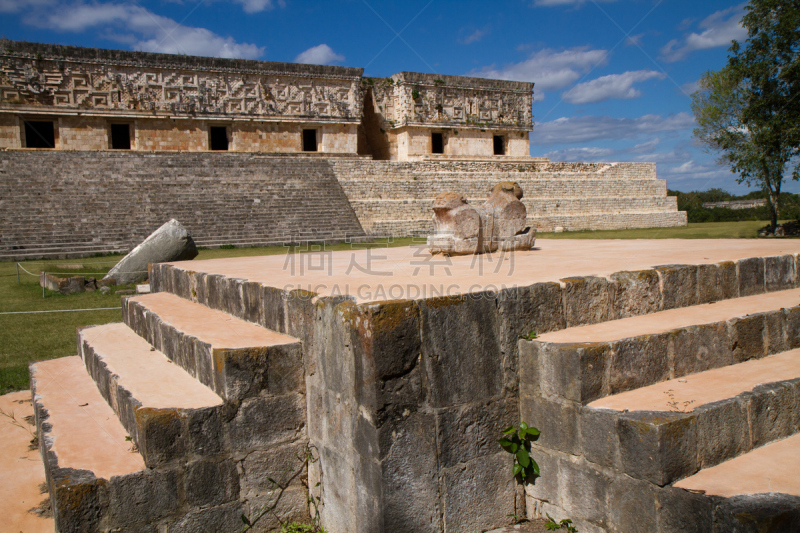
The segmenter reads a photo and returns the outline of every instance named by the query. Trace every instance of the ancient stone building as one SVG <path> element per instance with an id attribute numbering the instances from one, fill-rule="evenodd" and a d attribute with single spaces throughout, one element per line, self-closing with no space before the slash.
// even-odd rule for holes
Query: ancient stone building
<path id="1" fill-rule="evenodd" d="M 484 200 L 496 182 L 517 181 L 524 190 L 529 225 L 542 231 L 676 226 L 687 222 L 651 163 L 558 163 L 530 156 L 529 135 L 532 130 L 533 83 L 404 72 L 385 78 L 362 77 L 363 69 L 93 49 L 2 40 L 0 44 L 0 258 L 24 258 L 127 250 L 172 217 L 182 221 L 200 246 L 247 245 L 425 234 L 432 229 L 430 203 L 438 193 L 452 189 L 472 202 Z"/>

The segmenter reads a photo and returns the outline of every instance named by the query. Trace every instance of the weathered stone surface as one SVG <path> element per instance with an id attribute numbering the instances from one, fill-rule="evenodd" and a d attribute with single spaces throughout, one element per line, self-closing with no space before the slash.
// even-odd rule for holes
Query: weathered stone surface
<path id="1" fill-rule="evenodd" d="M 766 353 L 771 354 L 780 353 L 789 349 L 786 333 L 786 317 L 783 310 L 776 310 L 765 314 L 766 326 L 765 338 L 766 342 Z"/>
<path id="2" fill-rule="evenodd" d="M 108 484 L 107 480 L 97 479 L 91 471 L 66 468 L 58 468 L 55 454 L 48 452 L 47 459 L 50 463 L 47 467 L 47 472 L 53 477 L 49 480 L 51 495 L 51 501 L 55 522 L 60 531 L 72 533 L 78 533 L 98 531 L 101 521 L 109 509 Z"/>
<path id="3" fill-rule="evenodd" d="M 612 345 L 613 353 L 611 357 L 609 381 L 610 394 L 631 390 L 668 379 L 669 371 L 668 348 L 669 334 L 654 334 L 620 340 Z"/>
<path id="4" fill-rule="evenodd" d="M 559 504 L 559 464 L 558 455 L 541 446 L 532 447 L 531 457 L 538 463 L 540 470 L 540 476 L 531 482 L 525 483 L 525 489 L 527 496 L 540 501 Z"/>
<path id="5" fill-rule="evenodd" d="M 583 460 L 575 463 L 568 459 L 560 459 L 559 464 L 559 490 L 561 494 L 561 501 L 563 509 L 574 519 L 586 520 L 601 526 L 605 526 L 607 519 L 606 513 L 607 509 L 606 501 L 607 491 L 610 485 L 609 480 L 602 472 Z"/>
<path id="6" fill-rule="evenodd" d="M 699 299 L 698 292 L 698 267 L 695 265 L 662 265 L 654 268 L 659 273 L 662 298 L 662 310 L 686 307 L 697 304 Z"/>
<path id="7" fill-rule="evenodd" d="M 678 377 L 711 369 L 727 366 L 734 363 L 730 348 L 727 325 L 723 323 L 712 323 L 686 327 L 670 333 L 670 337 L 674 376 Z"/>
<path id="8" fill-rule="evenodd" d="M 741 362 L 751 359 L 763 357 L 766 353 L 764 337 L 766 321 L 764 314 L 756 314 L 744 317 L 736 318 L 727 321 L 728 325 L 729 335 L 734 361 Z"/>
<path id="9" fill-rule="evenodd" d="M 301 394 L 288 394 L 275 397 L 260 397 L 247 399 L 242 402 L 236 415 L 229 424 L 229 433 L 232 448 L 237 451 L 246 451 L 275 444 L 293 441 L 303 434 L 306 420 L 305 403 L 305 396 Z"/>
<path id="10" fill-rule="evenodd" d="M 791 255 L 784 255 L 780 256 L 764 257 L 765 290 L 769 292 L 789 289 L 795 287 L 796 273 L 795 258 Z"/>
<path id="11" fill-rule="evenodd" d="M 310 517 L 305 488 L 292 486 L 283 491 L 274 491 L 251 498 L 245 503 L 243 511 L 252 521 L 261 515 L 252 529 L 253 533 L 261 533 L 274 532 L 280 529 L 282 523 L 291 522 L 310 523 Z M 237 516 L 238 524 L 232 529 L 219 529 L 220 533 L 230 531 L 240 531 L 243 525 L 241 519 Z M 266 513 L 262 511 L 274 506 L 273 511 Z"/>
<path id="12" fill-rule="evenodd" d="M 656 492 L 658 523 L 658 532 L 663 533 L 708 533 L 712 527 L 714 503 L 712 499 L 704 495 L 696 494 L 677 488 L 665 487 Z"/>
<path id="13" fill-rule="evenodd" d="M 520 400 L 520 419 L 536 427 L 542 432 L 537 445 L 571 454 L 578 454 L 580 449 L 578 419 L 579 404 L 574 402 L 553 400 L 540 397 L 535 397 L 528 399 Z"/>
<path id="14" fill-rule="evenodd" d="M 162 464 L 184 456 L 187 451 L 184 418 L 178 410 L 165 409 L 140 408 L 135 411 L 136 421 L 136 426 L 141 429 L 139 436 L 138 443 L 141 452 L 148 466 Z"/>
<path id="15" fill-rule="evenodd" d="M 205 461 L 201 460 L 187 464 L 184 480 L 187 503 L 191 506 L 208 506 L 220 505 L 239 498 L 239 477 L 236 466 L 232 461 Z"/>
<path id="16" fill-rule="evenodd" d="M 735 263 L 730 261 L 714 264 L 698 265 L 698 303 L 703 304 L 736 297 L 739 289 Z"/>
<path id="17" fill-rule="evenodd" d="M 460 296 L 427 299 L 419 301 L 422 329 L 422 353 L 424 366 L 430 389 L 429 403 L 433 407 L 446 407 L 470 402 L 488 400 L 500 397 L 503 392 L 503 359 L 497 334 L 497 317 L 494 295 L 486 292 Z"/>
<path id="18" fill-rule="evenodd" d="M 705 468 L 719 464 L 750 449 L 750 431 L 748 421 L 747 405 L 736 398 L 732 398 L 697 407 L 694 411 L 697 427 L 698 467 Z"/>
<path id="19" fill-rule="evenodd" d="M 649 482 L 636 479 L 623 475 L 615 477 L 608 488 L 608 519 L 612 531 L 623 533 L 639 531 L 648 532 L 654 532 L 658 531 L 656 512 L 656 486 Z"/>
<path id="20" fill-rule="evenodd" d="M 581 441 L 581 447 L 584 457 L 589 461 L 604 467 L 619 468 L 619 440 L 616 428 L 619 412 L 614 410 L 584 407 L 580 411 Z"/>
<path id="21" fill-rule="evenodd" d="M 497 441 L 503 430 L 512 425 L 516 425 L 519 418 L 518 403 L 516 399 L 484 402 L 443 409 L 436 414 L 437 419 L 439 456 L 440 467 L 444 468 L 496 453 L 498 446 Z"/>
<path id="22" fill-rule="evenodd" d="M 170 470 L 146 470 L 123 476 L 112 478 L 109 483 L 109 505 L 112 523 L 120 525 L 153 522 L 173 512 L 181 502 L 178 474 Z"/>
<path id="23" fill-rule="evenodd" d="M 113 278 L 120 285 L 139 282 L 148 278 L 148 264 L 165 262 L 189 260 L 197 256 L 198 252 L 193 240 L 186 230 L 178 221 L 171 219 L 154 232 L 128 254 L 108 272 L 104 279 Z"/>
<path id="24" fill-rule="evenodd" d="M 640 271 L 620 271 L 611 275 L 612 282 L 609 286 L 611 305 L 609 319 L 618 319 L 647 314 L 659 311 L 661 304 L 661 297 L 658 273 L 654 270 L 644 270 Z"/>
<path id="25" fill-rule="evenodd" d="M 529 341 L 522 339 L 518 343 L 520 375 L 520 395 L 524 397 L 537 396 L 541 395 L 540 378 L 540 354 L 542 343 L 534 341 Z"/>
<path id="26" fill-rule="evenodd" d="M 765 292 L 765 276 L 764 259 L 759 257 L 742 259 L 737 262 L 739 283 L 739 296 L 748 296 Z"/>
<path id="27" fill-rule="evenodd" d="M 242 511 L 242 505 L 238 502 L 232 502 L 221 506 L 201 509 L 190 512 L 169 526 L 169 533 L 194 533 L 200 531 L 213 531 L 218 532 L 235 531 L 241 528 L 243 524 L 240 518 Z"/>
<path id="28" fill-rule="evenodd" d="M 757 447 L 780 438 L 788 436 L 794 432 L 795 414 L 800 407 L 796 402 L 794 387 L 788 383 L 771 383 L 769 384 L 759 385 L 753 389 L 749 405 L 749 415 L 753 447 Z"/>
<path id="29" fill-rule="evenodd" d="M 800 347 L 800 307 L 793 307 L 795 308 L 785 309 L 783 311 L 785 319 L 785 336 L 788 350 Z"/>
<path id="30" fill-rule="evenodd" d="M 712 533 L 760 533 L 764 532 L 789 533 L 800 531 L 800 497 L 774 493 L 764 494 L 737 496 L 724 500 L 715 508 Z"/>
<path id="31" fill-rule="evenodd" d="M 593 324 L 609 320 L 609 281 L 605 278 L 589 276 L 591 277 L 581 277 L 567 278 L 560 280 L 564 286 L 562 290 L 564 304 L 566 327 L 573 327 L 586 324 Z"/>
<path id="32" fill-rule="evenodd" d="M 301 480 L 307 474 L 302 462 L 306 456 L 306 443 L 300 442 L 277 446 L 264 450 L 257 450 L 247 454 L 241 462 L 241 489 L 244 496 L 248 497 L 273 490 L 277 487 L 270 479 L 274 480 L 282 486 L 291 485 L 301 486 Z"/>
<path id="33" fill-rule="evenodd" d="M 193 412 L 189 418 L 187 426 L 188 432 L 189 449 L 194 453 L 198 455 L 207 456 L 215 455 L 220 453 L 226 448 L 222 417 L 220 409 L 208 409 Z"/>
<path id="34" fill-rule="evenodd" d="M 515 480 L 511 475 L 512 459 L 508 453 L 502 451 L 497 454 L 457 465 L 443 471 L 441 482 L 444 524 L 445 531 L 480 531 L 512 522 L 509 516 L 515 512 Z"/>
<path id="35" fill-rule="evenodd" d="M 621 462 L 625 473 L 632 477 L 645 480 L 661 486 L 697 470 L 697 446 L 695 418 L 692 414 L 652 412 L 622 413 L 618 420 L 617 429 L 619 436 Z"/>
<path id="36" fill-rule="evenodd" d="M 436 531 L 441 529 L 441 511 L 439 501 L 438 469 L 435 418 L 431 414 L 414 413 L 406 419 L 391 426 L 385 426 L 380 430 L 381 451 L 385 456 L 381 462 L 382 473 L 383 507 L 382 511 L 385 531 Z"/>
<path id="37" fill-rule="evenodd" d="M 540 384 L 542 392 L 545 396 L 559 396 L 565 399 L 583 403 L 587 403 L 604 395 L 606 389 L 605 378 L 607 362 L 611 357 L 611 347 L 605 343 L 565 344 L 555 344 L 541 343 L 539 356 L 540 364 Z"/>

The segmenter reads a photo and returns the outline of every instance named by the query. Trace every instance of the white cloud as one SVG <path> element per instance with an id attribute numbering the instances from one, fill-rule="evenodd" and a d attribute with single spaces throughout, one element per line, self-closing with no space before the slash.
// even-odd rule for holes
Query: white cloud
<path id="1" fill-rule="evenodd" d="M 593 147 L 581 147 L 579 148 L 568 148 L 549 152 L 543 155 L 553 161 L 590 161 L 595 160 L 613 155 L 615 151 L 613 149 Z"/>
<path id="2" fill-rule="evenodd" d="M 661 142 L 659 138 L 655 138 L 655 139 L 642 143 L 636 145 L 628 151 L 635 153 L 646 153 L 650 152 Z"/>
<path id="3" fill-rule="evenodd" d="M 632 35 L 626 38 L 625 43 L 628 46 L 641 46 L 642 40 L 644 33 L 640 33 L 642 34 Z"/>
<path id="4" fill-rule="evenodd" d="M 564 117 L 548 122 L 539 123 L 535 125 L 531 138 L 531 145 L 582 143 L 598 140 L 614 140 L 638 137 L 644 135 L 690 129 L 695 125 L 694 117 L 690 113 L 682 112 L 677 114 L 664 117 L 657 115 L 646 115 L 636 118 L 615 118 L 607 116 L 598 116 Z"/>
<path id="5" fill-rule="evenodd" d="M 460 43 L 466 45 L 476 42 L 480 41 L 484 36 L 488 34 L 488 30 L 477 29 L 465 37 L 459 40 Z"/>
<path id="6" fill-rule="evenodd" d="M 301 53 L 295 58 L 295 62 L 309 64 L 328 65 L 334 62 L 342 61 L 345 59 L 343 55 L 337 54 L 326 44 L 320 44 L 320 45 L 310 48 Z"/>
<path id="7" fill-rule="evenodd" d="M 690 95 L 700 89 L 699 80 L 692 82 L 688 82 L 680 86 L 681 91 L 686 95 Z"/>
<path id="8" fill-rule="evenodd" d="M 745 3 L 723 10 L 717 11 L 699 23 L 700 27 L 705 29 L 700 33 L 693 32 L 680 39 L 674 39 L 668 42 L 660 51 L 660 58 L 665 61 L 670 62 L 680 61 L 693 51 L 731 45 L 732 40 L 743 41 L 747 36 L 747 31 L 741 24 Z"/>
<path id="9" fill-rule="evenodd" d="M 490 66 L 468 74 L 472 76 L 507 80 L 535 82 L 537 89 L 545 90 L 558 89 L 578 80 L 583 73 L 587 72 L 594 67 L 607 64 L 608 60 L 608 51 L 599 49 L 595 50 L 582 47 L 559 51 L 544 49 L 534 53 L 526 60 L 519 63 L 509 64 L 501 68 Z"/>
<path id="10" fill-rule="evenodd" d="M 30 24 L 66 32 L 83 32 L 93 28 L 102 28 L 108 37 L 124 43 L 137 50 L 156 52 L 204 56 L 253 59 L 263 55 L 264 48 L 251 44 L 238 42 L 231 37 L 224 37 L 204 28 L 191 27 L 180 24 L 171 19 L 156 14 L 138 5 L 122 4 L 77 4 L 63 5 L 47 14 L 34 13 L 25 20 Z"/>
<path id="11" fill-rule="evenodd" d="M 594 103 L 612 99 L 634 99 L 642 96 L 642 92 L 633 87 L 634 83 L 640 82 L 655 78 L 664 79 L 666 74 L 650 70 L 640 70 L 638 71 L 630 71 L 620 74 L 614 74 L 600 77 L 587 82 L 578 84 L 563 94 L 564 100 L 574 104 L 581 104 Z"/>
<path id="12" fill-rule="evenodd" d="M 273 9 L 275 7 L 275 3 L 271 0 L 233 0 L 237 3 L 243 5 L 243 10 L 247 13 L 254 13 Z M 285 3 L 283 0 L 279 0 L 277 3 L 280 7 L 285 7 Z"/>

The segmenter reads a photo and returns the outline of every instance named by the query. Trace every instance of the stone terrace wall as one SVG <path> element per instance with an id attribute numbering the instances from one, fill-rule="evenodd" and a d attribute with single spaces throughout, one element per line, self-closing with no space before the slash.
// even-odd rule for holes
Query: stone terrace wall
<path id="1" fill-rule="evenodd" d="M 72 254 L 83 255 L 104 251 L 130 249 L 171 217 L 185 225 L 199 246 L 264 244 L 311 240 L 339 241 L 349 237 L 363 237 L 364 233 L 327 160 L 319 157 L 281 157 L 249 154 L 219 153 L 65 152 L 21 150 L 0 151 L 0 258 L 22 258 Z"/>
<path id="2" fill-rule="evenodd" d="M 434 197 L 441 192 L 452 191 L 462 194 L 472 203 L 483 203 L 493 185 L 501 181 L 509 180 L 518 182 L 524 191 L 529 224 L 543 231 L 550 231 L 559 226 L 571 231 L 589 229 L 613 229 L 680 226 L 686 224 L 686 213 L 677 211 L 676 198 L 666 196 L 666 181 L 656 179 L 656 165 L 648 163 L 552 163 L 547 161 L 515 162 L 420 161 L 416 162 L 366 161 L 343 161 L 333 162 L 333 167 L 365 231 L 374 235 L 400 236 L 426 234 L 432 231 L 432 212 L 430 206 Z"/>

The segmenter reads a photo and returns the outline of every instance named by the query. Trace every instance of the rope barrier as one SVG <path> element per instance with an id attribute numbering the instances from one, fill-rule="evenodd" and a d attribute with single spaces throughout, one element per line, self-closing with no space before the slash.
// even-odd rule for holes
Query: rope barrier
<path id="1" fill-rule="evenodd" d="M 110 310 L 123 309 L 120 307 L 109 307 L 107 308 L 96 308 L 78 309 L 56 310 L 29 311 L 5 312 L 0 312 L 0 315 L 27 314 L 49 313 L 66 312 L 76 312 L 89 311 L 106 310 Z"/>

